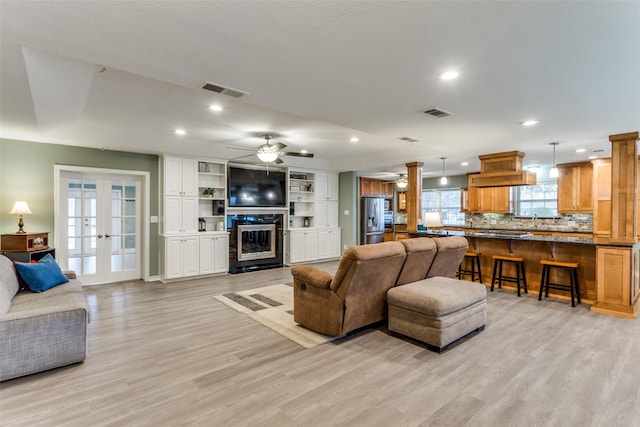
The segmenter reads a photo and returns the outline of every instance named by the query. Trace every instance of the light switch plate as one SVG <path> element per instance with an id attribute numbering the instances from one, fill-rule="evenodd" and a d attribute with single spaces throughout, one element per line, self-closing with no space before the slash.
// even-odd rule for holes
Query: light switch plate
<path id="1" fill-rule="evenodd" d="M 150 223 L 158 223 L 159 220 L 158 216 L 151 216 L 150 219 Z"/>

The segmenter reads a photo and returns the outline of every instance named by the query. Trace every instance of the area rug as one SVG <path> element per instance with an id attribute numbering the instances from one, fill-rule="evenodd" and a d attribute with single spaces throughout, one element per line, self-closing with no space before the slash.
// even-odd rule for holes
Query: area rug
<path id="1" fill-rule="evenodd" d="M 246 315 L 283 336 L 306 348 L 311 348 L 338 338 L 319 334 L 298 325 L 293 319 L 293 287 L 289 284 L 280 284 L 243 291 L 214 296 L 215 299 Z"/>

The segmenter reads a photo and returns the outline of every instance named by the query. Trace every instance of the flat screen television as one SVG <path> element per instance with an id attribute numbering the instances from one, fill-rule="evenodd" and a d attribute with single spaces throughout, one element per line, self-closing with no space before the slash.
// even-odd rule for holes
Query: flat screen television
<path id="1" fill-rule="evenodd" d="M 274 170 L 270 170 L 248 169 L 230 166 L 228 171 L 229 207 L 286 207 L 286 176 L 285 172 Z"/>

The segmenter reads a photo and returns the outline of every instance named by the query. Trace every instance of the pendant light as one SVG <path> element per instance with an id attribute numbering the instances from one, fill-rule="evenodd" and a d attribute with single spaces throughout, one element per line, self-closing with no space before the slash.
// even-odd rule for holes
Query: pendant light
<path id="1" fill-rule="evenodd" d="M 448 184 L 448 180 L 445 174 L 445 161 L 446 157 L 441 157 L 442 163 L 442 175 L 440 179 L 440 185 L 446 185 Z"/>
<path id="2" fill-rule="evenodd" d="M 556 146 L 560 143 L 556 142 L 552 142 L 549 144 L 553 146 L 553 166 L 550 170 L 549 173 L 549 177 L 552 178 L 556 178 L 559 176 L 559 172 L 557 167 L 556 166 L 556 156 L 555 158 L 556 150 Z"/>
<path id="3" fill-rule="evenodd" d="M 396 182 L 397 187 L 401 189 L 403 189 L 407 187 L 408 185 L 408 181 L 405 175 L 403 174 L 401 174 Z"/>

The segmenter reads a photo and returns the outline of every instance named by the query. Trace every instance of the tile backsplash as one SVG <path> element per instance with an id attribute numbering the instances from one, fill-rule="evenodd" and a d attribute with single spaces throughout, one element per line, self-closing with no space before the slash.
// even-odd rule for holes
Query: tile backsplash
<path id="1" fill-rule="evenodd" d="M 511 214 L 489 214 L 467 213 L 465 216 L 465 226 L 476 228 L 499 229 L 554 230 L 561 231 L 592 232 L 593 226 L 592 214 L 566 214 L 553 218 L 541 218 L 517 217 Z"/>

